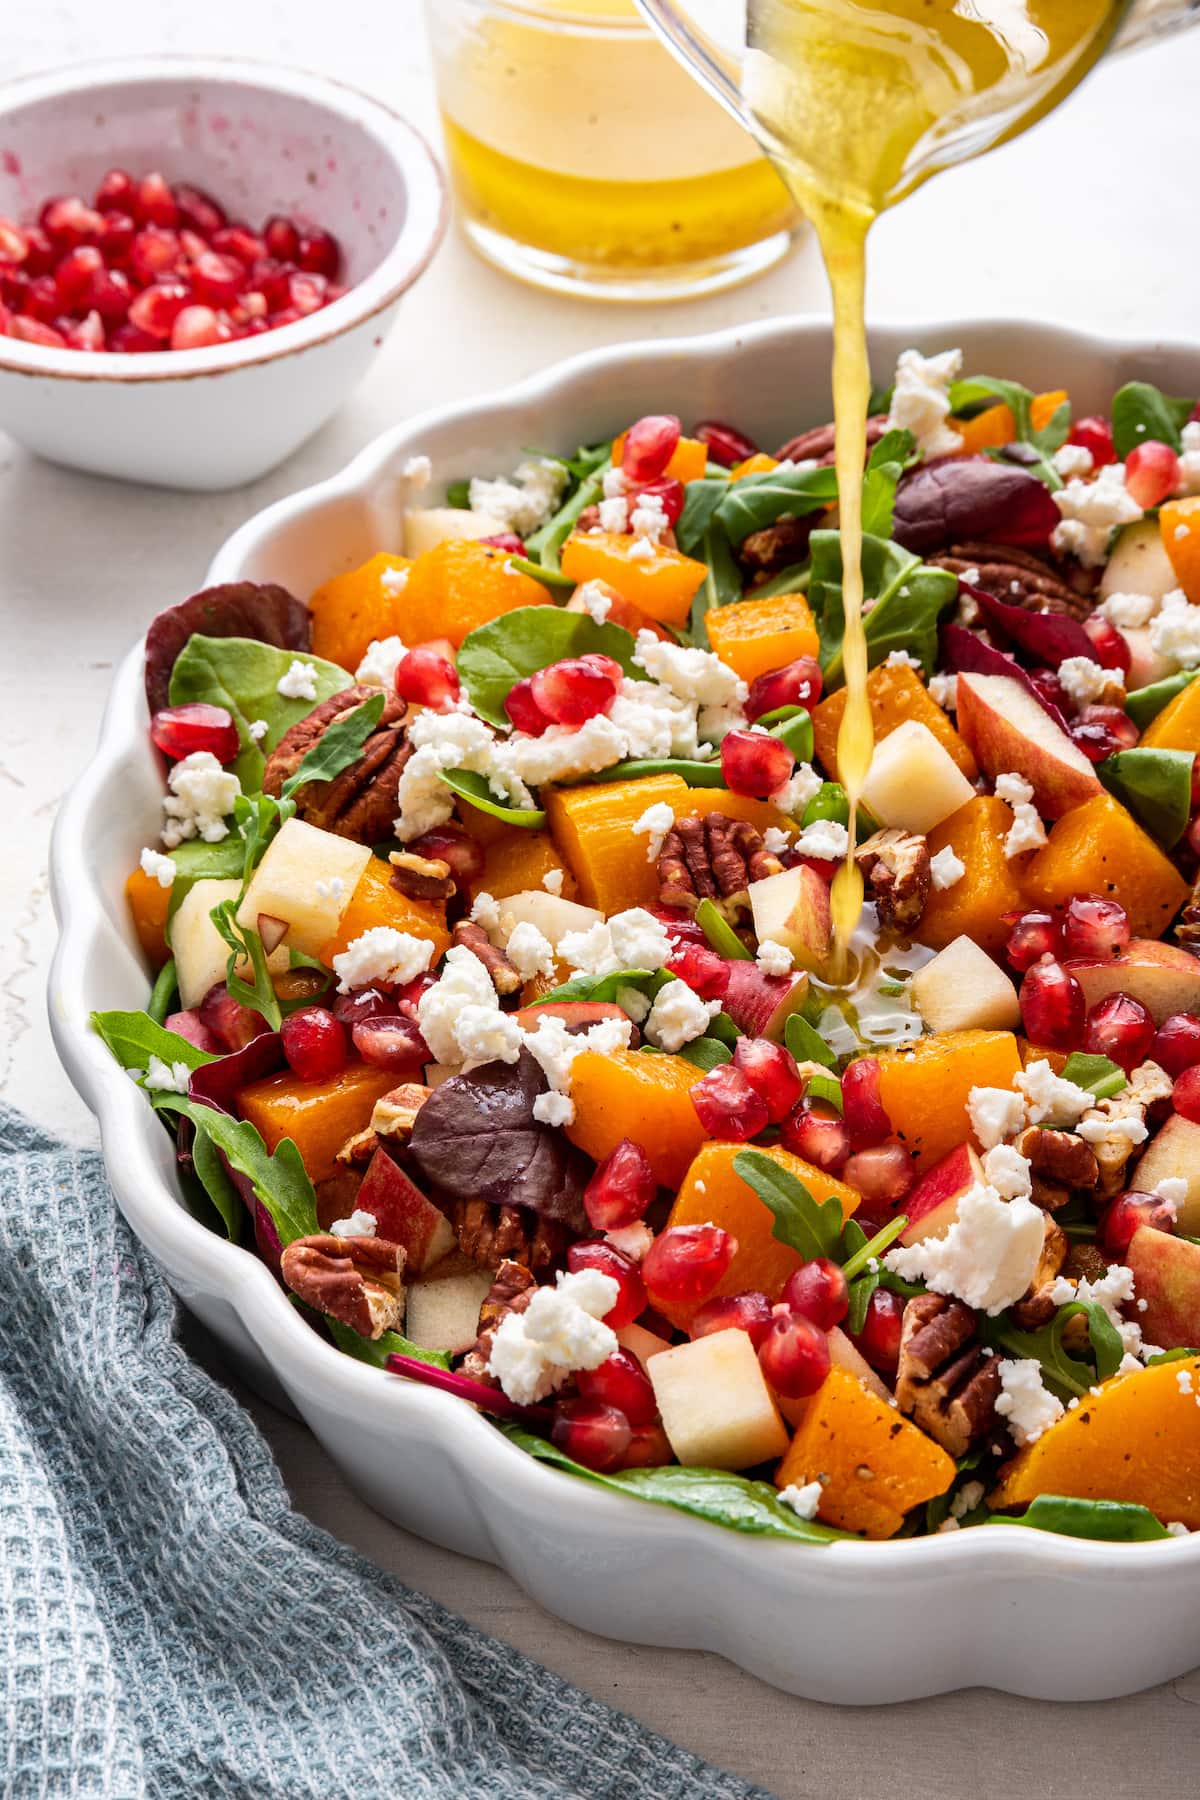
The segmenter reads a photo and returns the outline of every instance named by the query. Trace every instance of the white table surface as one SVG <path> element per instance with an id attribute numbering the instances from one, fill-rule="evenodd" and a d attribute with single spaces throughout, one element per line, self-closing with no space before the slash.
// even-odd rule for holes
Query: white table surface
<path id="1" fill-rule="evenodd" d="M 413 296 L 367 382 L 326 429 L 286 465 L 248 491 L 204 497 L 144 490 L 73 474 L 31 459 L 0 434 L 0 790 L 7 851 L 0 858 L 0 1089 L 9 1101 L 83 1142 L 95 1129 L 58 1068 L 44 1020 L 43 986 L 55 933 L 44 872 L 48 834 L 59 798 L 89 754 L 114 662 L 155 611 L 199 586 L 212 551 L 241 520 L 270 500 L 335 470 L 372 435 L 411 411 L 483 391 L 595 343 L 684 332 L 826 306 L 823 278 L 811 243 L 772 276 L 727 296 L 661 309 L 612 309 L 544 297 L 495 275 L 452 236 Z M 622 1647 L 583 1634 L 543 1614 L 503 1573 L 409 1539 L 359 1502 L 302 1428 L 247 1395 L 301 1510 L 403 1577 L 616 1706 L 787 1799 L 856 1800 L 879 1793 L 945 1799 L 1137 1793 L 1173 1800 L 1195 1795 L 1200 1672 L 1127 1701 L 1062 1709 L 978 1691 L 877 1712 L 840 1711 L 785 1698 L 709 1655 Z M 1193 173 L 1200 164 L 1200 30 L 1190 38 L 1112 64 L 1028 138 L 933 184 L 878 226 L 872 248 L 870 311 L 879 320 L 1015 314 L 1170 338 L 1195 332 L 1200 268 Z M 327 0 L 208 0 L 200 7 L 163 7 L 154 0 L 7 0 L 0 25 L 0 67 L 14 75 L 85 57 L 166 50 L 257 55 L 324 70 L 373 90 L 437 132 L 416 0 L 331 9 Z M 214 1353 L 194 1326 L 188 1338 L 207 1359 Z"/>

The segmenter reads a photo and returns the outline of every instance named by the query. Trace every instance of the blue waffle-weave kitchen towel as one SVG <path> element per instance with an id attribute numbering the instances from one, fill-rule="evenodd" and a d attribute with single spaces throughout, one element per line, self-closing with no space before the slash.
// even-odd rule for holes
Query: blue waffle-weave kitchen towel
<path id="1" fill-rule="evenodd" d="M 175 1305 L 162 1277 L 116 1212 L 99 1154 L 66 1146 L 0 1108 L 0 1793 L 15 1800 L 123 1800 L 220 1796 L 238 1800 L 474 1800 L 770 1800 L 616 1714 L 380 1571 L 292 1511 L 282 1481 L 251 1419 L 175 1343 Z"/>

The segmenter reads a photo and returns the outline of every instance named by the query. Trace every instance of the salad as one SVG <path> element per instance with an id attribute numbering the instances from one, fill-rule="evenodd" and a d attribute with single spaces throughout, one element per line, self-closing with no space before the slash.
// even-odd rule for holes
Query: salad
<path id="1" fill-rule="evenodd" d="M 162 826 L 126 882 L 132 922 L 156 979 L 145 1012 L 96 1014 L 95 1027 L 175 1137 L 185 1199 L 200 1217 L 266 1261 L 303 1319 L 343 1354 L 467 1399 L 521 1448 L 563 1471 L 736 1529 L 815 1543 L 960 1531 L 997 1521 L 1124 1541 L 1200 1531 L 1200 455 L 1200 408 L 1134 381 L 1099 415 L 1075 417 L 1068 395 L 962 372 L 959 353 L 906 353 L 872 408 L 864 483 L 867 687 L 877 746 L 854 831 L 838 772 L 843 615 L 832 426 L 807 431 L 769 455 L 732 425 L 649 414 L 572 455 L 534 454 L 436 490 L 426 458 L 409 460 L 402 555 L 383 551 L 300 600 L 275 584 L 210 587 L 158 616 L 146 636 L 149 729 L 166 771 Z M 862 872 L 866 904 L 850 942 L 835 940 L 829 884 L 849 856 Z"/>

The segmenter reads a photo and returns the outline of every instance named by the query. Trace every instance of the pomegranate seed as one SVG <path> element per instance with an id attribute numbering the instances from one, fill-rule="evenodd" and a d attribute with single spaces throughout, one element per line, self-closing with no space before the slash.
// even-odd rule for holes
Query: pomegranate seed
<path id="1" fill-rule="evenodd" d="M 281 310 L 274 311 L 269 315 L 268 324 L 271 329 L 277 329 L 283 326 L 300 321 L 305 315 L 297 308 L 289 306 Z"/>
<path id="2" fill-rule="evenodd" d="M 230 328 L 209 306 L 189 305 L 178 314 L 172 326 L 170 343 L 173 350 L 182 350 L 202 348 L 228 341 L 231 334 Z"/>
<path id="3" fill-rule="evenodd" d="M 353 1024 L 352 1036 L 355 1049 L 365 1064 L 395 1072 L 414 1074 L 433 1058 L 416 1021 L 402 1014 L 374 1014 Z"/>
<path id="4" fill-rule="evenodd" d="M 27 245 L 27 253 L 23 265 L 24 271 L 31 277 L 51 272 L 60 252 L 40 225 L 32 225 L 23 229 Z"/>
<path id="5" fill-rule="evenodd" d="M 1050 912 L 1034 910 L 1015 916 L 1005 947 L 1006 958 L 1014 969 L 1024 972 L 1047 955 L 1058 956 L 1063 948 L 1060 924 Z M 1012 919 L 1014 915 L 1005 915 L 1006 919 Z"/>
<path id="6" fill-rule="evenodd" d="M 803 1086 L 794 1057 L 782 1044 L 761 1038 L 740 1037 L 736 1043 L 732 1061 L 766 1105 L 769 1123 L 777 1124 L 784 1118 L 800 1098 Z"/>
<path id="7" fill-rule="evenodd" d="M 483 873 L 485 858 L 481 847 L 462 831 L 451 827 L 439 827 L 423 834 L 408 846 L 412 852 L 423 857 L 448 863 L 455 878 L 464 884 L 474 881 Z"/>
<path id="8" fill-rule="evenodd" d="M 627 497 L 631 513 L 640 500 L 646 497 L 657 499 L 661 505 L 669 526 L 674 527 L 681 517 L 685 500 L 685 491 L 682 482 L 673 477 L 664 476 L 628 488 Z"/>
<path id="9" fill-rule="evenodd" d="M 211 989 L 200 1005 L 199 1016 L 201 1023 L 218 1041 L 227 1052 L 235 1052 L 269 1029 L 265 1020 L 258 1012 L 244 1007 L 229 994 L 225 982 L 220 982 Z"/>
<path id="10" fill-rule="evenodd" d="M 787 782 L 794 769 L 795 757 L 788 745 L 764 732 L 735 729 L 728 732 L 722 740 L 720 750 L 721 769 L 725 785 L 735 793 L 762 799 L 769 797 Z"/>
<path id="11" fill-rule="evenodd" d="M 106 323 L 117 324 L 124 321 L 135 294 L 134 288 L 129 278 L 122 270 L 104 267 L 94 276 L 89 290 L 88 299 L 90 306 L 100 313 Z"/>
<path id="12" fill-rule="evenodd" d="M 24 316 L 49 325 L 58 315 L 60 310 L 56 285 L 52 275 L 35 277 L 24 291 L 23 308 Z"/>
<path id="13" fill-rule="evenodd" d="M 283 1020 L 280 1030 L 283 1051 L 292 1070 L 303 1081 L 323 1082 L 331 1080 L 342 1072 L 347 1060 L 346 1034 L 342 1025 L 330 1011 L 318 1006 L 311 1006 L 296 1011 Z"/>
<path id="14" fill-rule="evenodd" d="M 1190 1121 L 1200 1123 L 1200 1065 L 1194 1065 L 1183 1070 L 1175 1081 L 1172 1099 L 1174 1110 Z"/>
<path id="15" fill-rule="evenodd" d="M 179 232 L 181 251 L 186 262 L 194 262 L 198 257 L 209 253 L 212 247 L 208 240 L 194 231 L 181 226 Z"/>
<path id="16" fill-rule="evenodd" d="M 240 746 L 239 734 L 230 713 L 223 707 L 202 703 L 192 703 L 163 709 L 155 713 L 150 726 L 152 741 L 171 760 L 179 760 L 195 752 L 210 752 L 223 764 L 230 762 L 238 755 Z"/>
<path id="17" fill-rule="evenodd" d="M 319 273 L 328 280 L 334 279 L 339 271 L 341 252 L 337 241 L 331 233 L 323 229 L 315 228 L 301 233 L 294 259 L 302 271 Z"/>
<path id="18" fill-rule="evenodd" d="M 169 278 L 155 282 L 138 293 L 131 302 L 128 316 L 131 324 L 156 341 L 169 338 L 176 318 L 191 299 L 190 288 L 180 279 Z"/>
<path id="19" fill-rule="evenodd" d="M 849 1308 L 848 1284 L 840 1266 L 827 1257 L 818 1257 L 804 1264 L 790 1276 L 783 1290 L 783 1302 L 794 1312 L 809 1320 L 821 1330 L 827 1332 L 844 1320 Z"/>
<path id="20" fill-rule="evenodd" d="M 735 428 L 716 421 L 708 421 L 698 424 L 691 435 L 705 443 L 710 460 L 725 467 L 732 467 L 757 453 L 757 447 L 752 440 Z"/>
<path id="21" fill-rule="evenodd" d="M 856 1334 L 850 1334 L 855 1347 L 871 1366 L 885 1375 L 894 1376 L 898 1364 L 901 1332 L 905 1303 L 902 1297 L 891 1290 L 880 1286 L 875 1289 L 868 1302 L 862 1330 Z"/>
<path id="22" fill-rule="evenodd" d="M 672 1462 L 674 1456 L 662 1425 L 654 1424 L 631 1427 L 631 1439 L 629 1447 L 619 1465 L 621 1469 L 661 1467 Z"/>
<path id="23" fill-rule="evenodd" d="M 1095 652 L 1094 659 L 1104 667 L 1128 673 L 1132 660 L 1131 648 L 1123 633 L 1107 618 L 1094 614 L 1084 620 L 1084 630 L 1092 642 Z"/>
<path id="24" fill-rule="evenodd" d="M 584 1190 L 583 1205 L 590 1224 L 598 1231 L 615 1230 L 634 1223 L 642 1218 L 655 1197 L 657 1184 L 651 1164 L 643 1147 L 632 1139 L 621 1140 L 599 1165 Z"/>
<path id="25" fill-rule="evenodd" d="M 136 233 L 136 222 L 128 215 L 122 212 L 113 211 L 103 214 L 104 222 L 98 245 L 102 255 L 111 268 L 127 262 Z"/>
<path id="26" fill-rule="evenodd" d="M 608 1244 L 594 1240 L 586 1240 L 572 1245 L 567 1252 L 567 1268 L 572 1272 L 591 1267 L 617 1281 L 619 1292 L 613 1306 L 604 1317 L 606 1322 L 615 1330 L 632 1323 L 646 1307 L 646 1292 L 642 1271 Z"/>
<path id="27" fill-rule="evenodd" d="M 1087 1016 L 1083 1046 L 1085 1051 L 1107 1057 L 1128 1072 L 1145 1060 L 1155 1035 L 1154 1020 L 1144 1005 L 1134 997 L 1120 991 L 1107 996 L 1092 1007 Z"/>
<path id="28" fill-rule="evenodd" d="M 775 1391 L 787 1398 L 801 1398 L 815 1393 L 825 1381 L 831 1366 L 828 1336 L 808 1318 L 781 1304 L 773 1307 L 771 1324 L 758 1350 L 759 1363 L 766 1381 Z"/>
<path id="29" fill-rule="evenodd" d="M 1064 950 L 1068 958 L 1103 960 L 1117 957 L 1128 946 L 1131 936 L 1130 921 L 1124 908 L 1116 901 L 1093 894 L 1076 894 L 1069 899 L 1063 911 L 1062 928 Z"/>
<path id="30" fill-rule="evenodd" d="M 566 726 L 578 727 L 591 718 L 608 710 L 617 694 L 618 684 L 606 670 L 596 667 L 589 661 L 580 658 L 562 661 L 537 671 L 531 678 L 531 696 L 536 707 L 550 722 Z"/>
<path id="31" fill-rule="evenodd" d="M 1019 994 L 1020 1011 L 1026 1034 L 1036 1046 L 1067 1050 L 1079 1048 L 1085 1024 L 1086 1005 L 1082 989 L 1077 979 L 1052 958 L 1035 964 L 1025 975 Z"/>
<path id="32" fill-rule="evenodd" d="M 652 1424 L 658 1417 L 658 1409 L 652 1385 L 638 1360 L 624 1349 L 619 1349 L 592 1371 L 578 1371 L 575 1382 L 582 1396 L 615 1408 L 623 1413 L 632 1425 Z"/>
<path id="33" fill-rule="evenodd" d="M 65 254 L 58 264 L 53 277 L 58 299 L 64 311 L 71 311 L 82 301 L 96 273 L 105 269 L 104 259 L 99 249 L 89 245 L 81 245 Z"/>
<path id="34" fill-rule="evenodd" d="M 134 325 L 127 322 L 117 328 L 113 334 L 109 344 L 110 349 L 119 353 L 136 354 L 158 351 L 165 347 L 157 338 Z"/>
<path id="35" fill-rule="evenodd" d="M 641 1275 L 647 1294 L 655 1305 L 684 1305 L 700 1303 L 708 1298 L 727 1272 L 737 1251 L 737 1239 L 713 1223 L 668 1227 L 656 1237 L 641 1266 Z"/>
<path id="36" fill-rule="evenodd" d="M 543 734 L 551 722 L 538 706 L 533 693 L 532 678 L 527 677 L 516 682 L 509 692 L 504 703 L 505 710 L 514 728 L 531 736 L 539 736 Z"/>
<path id="37" fill-rule="evenodd" d="M 1132 719 L 1120 707 L 1097 704 L 1089 704 L 1079 711 L 1077 726 L 1098 725 L 1104 727 L 1117 748 L 1132 748 L 1138 741 L 1140 734 Z"/>
<path id="38" fill-rule="evenodd" d="M 1125 459 L 1125 485 L 1127 490 L 1143 509 L 1155 507 L 1172 494 L 1180 479 L 1179 461 L 1175 452 L 1166 444 L 1153 440 L 1138 444 Z"/>
<path id="39" fill-rule="evenodd" d="M 525 545 L 518 535 L 508 530 L 479 539 L 480 543 L 500 549 L 512 555 L 525 556 Z"/>
<path id="40" fill-rule="evenodd" d="M 730 984 L 729 964 L 706 945 L 688 942 L 680 945 L 665 966 L 669 972 L 678 976 L 704 1000 L 723 999 Z"/>
<path id="41" fill-rule="evenodd" d="M 179 183 L 172 190 L 182 224 L 209 239 L 226 224 L 226 216 L 221 206 L 207 193 L 191 184 Z"/>
<path id="42" fill-rule="evenodd" d="M 831 1173 L 840 1171 L 851 1152 L 850 1138 L 841 1118 L 831 1106 L 804 1098 L 782 1123 L 779 1137 L 783 1147 L 818 1168 Z"/>
<path id="43" fill-rule="evenodd" d="M 904 1145 L 896 1139 L 891 1139 L 856 1152 L 846 1161 L 841 1172 L 842 1179 L 857 1189 L 868 1202 L 895 1208 L 913 1186 L 914 1171 L 911 1159 Z"/>
<path id="44" fill-rule="evenodd" d="M 669 933 L 674 943 L 707 946 L 707 941 L 701 928 L 690 914 L 673 908 L 660 906 L 651 909 L 652 915 Z"/>
<path id="45" fill-rule="evenodd" d="M 107 348 L 104 325 L 99 313 L 92 309 L 80 322 L 69 329 L 65 335 L 70 348 L 91 352 L 101 352 Z"/>
<path id="46" fill-rule="evenodd" d="M 0 300 L 0 336 L 7 335 L 9 326 L 12 321 L 13 315 L 10 309 Z"/>
<path id="47" fill-rule="evenodd" d="M 419 1022 L 419 1004 L 422 997 L 429 988 L 436 984 L 437 978 L 432 972 L 425 972 L 395 990 L 395 1010 L 401 1014 Z"/>
<path id="48" fill-rule="evenodd" d="M 221 227 L 211 234 L 211 248 L 222 255 L 234 258 L 246 269 L 252 269 L 267 257 L 266 245 L 262 237 L 254 233 L 244 224 L 235 223 Z"/>
<path id="49" fill-rule="evenodd" d="M 1200 1015 L 1184 1012 L 1170 1015 L 1157 1030 L 1151 1051 L 1151 1058 L 1176 1079 L 1184 1070 L 1200 1064 Z"/>
<path id="50" fill-rule="evenodd" d="M 329 1007 L 335 1018 L 351 1029 L 362 1021 L 378 1017 L 395 1017 L 396 1002 L 386 994 L 375 989 L 365 989 L 343 995 L 337 994 L 330 1000 Z"/>
<path id="51" fill-rule="evenodd" d="M 151 226 L 137 232 L 129 248 L 128 258 L 130 267 L 136 278 L 145 285 L 162 276 L 176 274 L 180 271 L 183 255 L 181 242 L 176 232 Z"/>
<path id="52" fill-rule="evenodd" d="M 759 1348 L 771 1326 L 772 1306 L 766 1295 L 758 1291 L 749 1291 L 741 1294 L 713 1298 L 700 1307 L 693 1317 L 688 1328 L 692 1340 L 724 1330 L 737 1329 L 747 1332 L 755 1349 Z"/>
<path id="53" fill-rule="evenodd" d="M 1071 711 L 1071 704 L 1056 673 L 1047 669 L 1038 669 L 1030 672 L 1029 679 L 1041 699 L 1065 715 Z"/>
<path id="54" fill-rule="evenodd" d="M 576 1398 L 558 1402 L 550 1433 L 552 1442 L 574 1461 L 597 1472 L 611 1472 L 620 1466 L 630 1447 L 632 1434 L 628 1418 L 618 1409 L 595 1400 Z"/>
<path id="55" fill-rule="evenodd" d="M 87 205 L 80 196 L 74 195 L 53 198 L 44 204 L 39 215 L 39 223 L 51 242 L 61 250 L 68 250 L 84 244 L 96 244 L 103 232 L 103 215 Z"/>
<path id="56" fill-rule="evenodd" d="M 800 657 L 782 667 L 759 676 L 751 683 L 745 709 L 747 718 L 753 722 L 765 714 L 786 706 L 799 706 L 811 710 L 821 698 L 823 687 L 823 676 L 818 662 L 812 657 Z"/>
<path id="57" fill-rule="evenodd" d="M 715 1067 L 690 1089 L 692 1105 L 701 1123 L 712 1138 L 745 1142 L 757 1135 L 768 1124 L 768 1110 L 765 1102 L 738 1068 L 731 1063 Z"/>
<path id="58" fill-rule="evenodd" d="M 284 262 L 296 262 L 299 253 L 300 243 L 300 233 L 293 221 L 283 215 L 272 215 L 265 223 L 262 234 L 266 255 Z"/>
<path id="59" fill-rule="evenodd" d="M 38 319 L 21 316 L 13 316 L 8 325 L 7 334 L 10 338 L 49 348 L 67 348 L 65 335 L 50 325 Z"/>
<path id="60" fill-rule="evenodd" d="M 625 438 L 621 466 L 629 481 L 639 484 L 649 482 L 664 474 L 681 436 L 680 420 L 672 415 L 646 415 L 632 425 Z"/>
<path id="61" fill-rule="evenodd" d="M 1119 747 L 1119 742 L 1108 725 L 1093 722 L 1073 724 L 1069 733 L 1071 740 L 1081 752 L 1094 764 L 1106 761 Z"/>
<path id="62" fill-rule="evenodd" d="M 201 1023 L 198 1011 L 187 1010 L 168 1014 L 164 1022 L 165 1028 L 183 1037 L 197 1048 L 209 1054 L 220 1054 L 222 1047 L 210 1031 Z"/>
<path id="63" fill-rule="evenodd" d="M 406 653 L 397 666 L 394 679 L 395 690 L 399 698 L 440 711 L 450 709 L 460 697 L 461 685 L 456 669 L 448 659 L 427 648 L 414 648 Z"/>
<path id="64" fill-rule="evenodd" d="M 843 1119 L 852 1147 L 856 1151 L 875 1145 L 892 1136 L 892 1125 L 880 1099 L 880 1064 L 876 1057 L 861 1057 L 850 1063 L 842 1075 Z"/>
<path id="65" fill-rule="evenodd" d="M 1145 1227 L 1173 1236 L 1176 1227 L 1175 1208 L 1159 1194 L 1128 1190 L 1116 1198 L 1101 1215 L 1097 1230 L 1097 1246 L 1107 1258 L 1123 1263 L 1132 1238 L 1138 1229 Z"/>
<path id="66" fill-rule="evenodd" d="M 591 668 L 604 675 L 619 687 L 624 675 L 621 665 L 613 658 L 601 653 L 591 652 L 583 655 L 580 660 Z"/>
<path id="67" fill-rule="evenodd" d="M 123 169 L 113 168 L 104 175 L 95 192 L 94 203 L 96 209 L 104 213 L 115 212 L 130 213 L 134 203 L 135 185 L 132 177 Z"/>
<path id="68" fill-rule="evenodd" d="M 288 276 L 288 294 L 290 306 L 302 315 L 309 315 L 324 306 L 327 299 L 325 278 L 317 273 L 298 272 Z"/>
<path id="69" fill-rule="evenodd" d="M 15 265 L 24 264 L 29 253 L 29 244 L 26 232 L 11 219 L 0 217 L 0 263 Z"/>
<path id="70" fill-rule="evenodd" d="M 1092 456 L 1096 468 L 1116 461 L 1116 457 L 1111 427 L 1108 420 L 1099 415 L 1089 415 L 1078 420 L 1071 428 L 1067 441 L 1072 444 L 1087 449 Z"/>
<path id="71" fill-rule="evenodd" d="M 246 274 L 243 265 L 234 258 L 205 250 L 191 265 L 189 276 L 198 299 L 216 307 L 228 306 L 236 299 L 245 282 Z"/>
<path id="72" fill-rule="evenodd" d="M 140 222 L 165 227 L 173 227 L 178 224 L 180 215 L 172 190 L 161 173 L 154 171 L 144 176 L 137 184 L 133 200 L 134 215 Z"/>

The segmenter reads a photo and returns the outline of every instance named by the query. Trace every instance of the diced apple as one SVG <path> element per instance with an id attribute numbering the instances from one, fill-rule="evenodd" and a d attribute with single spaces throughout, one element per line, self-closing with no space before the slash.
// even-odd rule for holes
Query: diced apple
<path id="1" fill-rule="evenodd" d="M 1200 1235 L 1200 1125 L 1173 1112 L 1149 1143 L 1133 1171 L 1129 1186 L 1140 1192 L 1153 1192 L 1163 1179 L 1182 1179 L 1188 1184 L 1185 1196 L 1179 1207 L 1176 1222 L 1178 1230 L 1186 1236 Z"/>
<path id="2" fill-rule="evenodd" d="M 740 1470 L 783 1455 L 789 1436 L 764 1378 L 748 1333 L 734 1329 L 712 1334 L 654 1355 L 647 1369 L 672 1451 L 682 1465 Z"/>
<path id="3" fill-rule="evenodd" d="M 509 530 L 504 522 L 484 512 L 447 507 L 441 508 L 408 510 L 404 520 L 404 554 L 413 559 L 447 540 L 475 540 L 500 534 Z"/>
<path id="4" fill-rule="evenodd" d="M 799 865 L 750 884 L 748 888 L 756 934 L 760 942 L 770 939 L 789 948 L 799 966 L 818 974 L 827 966 L 833 939 L 829 886 L 817 872 L 806 865 Z"/>
<path id="5" fill-rule="evenodd" d="M 408 1270 L 413 1276 L 424 1272 L 456 1248 L 456 1235 L 446 1216 L 424 1196 L 386 1149 L 380 1148 L 373 1156 L 356 1198 L 356 1208 L 375 1216 L 377 1235 L 403 1245 L 406 1252 Z"/>
<path id="6" fill-rule="evenodd" d="M 478 1336 L 480 1308 L 493 1283 L 493 1271 L 474 1267 L 452 1273 L 429 1275 L 409 1287 L 405 1332 L 411 1341 L 423 1348 L 455 1355 L 469 1350 Z"/>
<path id="7" fill-rule="evenodd" d="M 839 1327 L 835 1326 L 829 1331 L 827 1341 L 832 1365 L 855 1377 L 871 1392 L 889 1404 L 892 1398 L 891 1392 L 878 1374 L 862 1356 L 848 1336 Z M 783 1409 L 787 1413 L 786 1405 Z"/>
<path id="8" fill-rule="evenodd" d="M 957 725 L 983 770 L 994 780 L 1009 771 L 1023 776 L 1033 786 L 1035 805 L 1043 818 L 1056 819 L 1103 790 L 1092 765 L 1025 687 L 1009 676 L 960 674 L 957 690 Z"/>
<path id="9" fill-rule="evenodd" d="M 519 923 L 530 923 L 537 928 L 556 950 L 562 937 L 569 933 L 585 932 L 604 919 L 604 913 L 539 889 L 533 889 L 507 896 L 497 903 L 500 908 L 501 928 L 494 936 L 499 945 L 506 943 L 513 927 Z"/>
<path id="10" fill-rule="evenodd" d="M 186 1010 L 198 1006 L 212 987 L 225 980 L 230 947 L 220 935 L 210 916 L 212 909 L 225 900 L 236 899 L 241 887 L 237 880 L 208 879 L 196 880 L 170 921 L 169 932 L 179 986 L 182 1008 Z M 268 968 L 273 973 L 283 972 L 289 965 L 288 949 L 279 947 L 268 958 Z"/>
<path id="11" fill-rule="evenodd" d="M 1126 674 L 1126 690 L 1131 693 L 1140 688 L 1151 685 L 1174 672 L 1177 666 L 1173 660 L 1155 649 L 1151 640 L 1151 633 L 1149 627 L 1123 628 L 1122 632 L 1130 652 L 1130 667 Z"/>
<path id="12" fill-rule="evenodd" d="M 238 924 L 256 929 L 260 914 L 283 921 L 287 927 L 287 945 L 314 957 L 337 933 L 341 915 L 372 856 L 369 848 L 293 817 L 284 823 L 255 872 L 237 914 Z"/>
<path id="13" fill-rule="evenodd" d="M 1175 945 L 1150 939 L 1133 938 L 1119 957 L 1093 961 L 1073 960 L 1066 965 L 1082 986 L 1088 1009 L 1113 992 L 1125 992 L 1142 1002 L 1159 1025 L 1173 1013 L 1200 1010 L 1200 958 Z"/>
<path id="14" fill-rule="evenodd" d="M 617 1328 L 615 1334 L 621 1346 L 632 1354 L 645 1369 L 651 1358 L 671 1348 L 670 1341 L 635 1323 Z"/>
<path id="15" fill-rule="evenodd" d="M 952 1150 L 926 1172 L 903 1202 L 903 1210 L 909 1221 L 899 1241 L 906 1246 L 931 1238 L 943 1238 L 957 1219 L 959 1202 L 971 1187 L 985 1179 L 980 1158 L 969 1144 L 963 1143 Z"/>
<path id="16" fill-rule="evenodd" d="M 522 1029 L 535 1031 L 542 1020 L 551 1018 L 559 1020 L 569 1031 L 584 1029 L 607 1020 L 628 1021 L 629 1015 L 616 1003 L 582 1001 L 551 1002 L 519 1008 L 513 1016 Z"/>
<path id="17" fill-rule="evenodd" d="M 909 718 L 877 744 L 862 796 L 865 805 L 881 824 L 923 834 L 929 832 L 974 797 L 975 789 L 927 725 Z"/>
<path id="18" fill-rule="evenodd" d="M 1021 1020 L 1016 990 L 1011 980 L 973 939 L 963 934 L 950 943 L 912 977 L 909 994 L 925 1021 L 936 1032 L 975 1029 L 1015 1029 Z"/>
<path id="19" fill-rule="evenodd" d="M 729 986 L 723 999 L 723 1009 L 742 1032 L 749 1036 L 770 1038 L 782 1042 L 788 1018 L 803 1007 L 808 994 L 809 980 L 807 974 L 799 971 L 787 976 L 771 976 L 752 962 L 731 960 L 727 965 L 729 970 Z"/>
<path id="20" fill-rule="evenodd" d="M 1099 590 L 1102 599 L 1116 593 L 1140 594 L 1160 599 L 1180 584 L 1163 544 L 1157 519 L 1149 519 L 1128 525 L 1119 533 L 1101 579 Z"/>
<path id="21" fill-rule="evenodd" d="M 1133 1271 L 1138 1310 L 1135 1316 L 1147 1341 L 1163 1349 L 1200 1347 L 1200 1245 L 1144 1226 L 1135 1232 L 1126 1252 L 1125 1263 Z"/>

